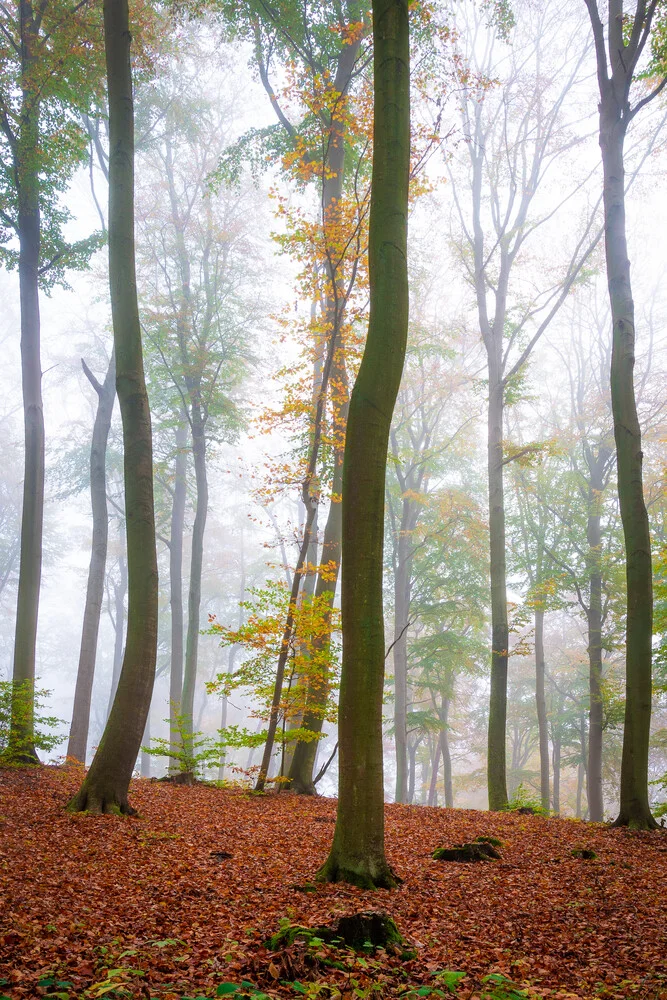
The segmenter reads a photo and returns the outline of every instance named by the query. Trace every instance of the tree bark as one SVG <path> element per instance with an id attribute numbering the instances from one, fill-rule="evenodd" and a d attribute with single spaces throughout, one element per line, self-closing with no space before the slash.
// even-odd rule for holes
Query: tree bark
<path id="1" fill-rule="evenodd" d="M 21 50 L 21 104 L 17 146 L 13 165 L 18 181 L 19 282 L 21 327 L 21 368 L 24 418 L 25 468 L 23 492 L 19 573 L 13 666 L 13 682 L 17 691 L 13 701 L 9 746 L 12 756 L 21 761 L 37 764 L 38 758 L 34 748 L 34 694 L 36 642 L 42 559 L 45 459 L 45 436 L 41 384 L 39 282 L 41 227 L 39 196 L 40 190 L 38 153 L 40 102 L 31 79 L 37 55 L 37 30 L 31 0 L 20 0 Z"/>
<path id="2" fill-rule="evenodd" d="M 127 0 L 104 0 L 104 20 L 109 108 L 110 157 L 109 162 L 109 271 L 117 373 L 116 384 L 123 426 L 125 497 L 129 599 L 126 649 L 116 696 L 100 745 L 81 787 L 68 806 L 73 811 L 132 813 L 127 794 L 149 711 L 155 675 L 157 635 L 158 585 L 154 514 L 151 418 L 145 384 L 136 285 L 134 242 L 134 123 L 130 53 L 130 36 Z"/>
<path id="3" fill-rule="evenodd" d="M 115 357 L 113 351 L 103 384 L 98 383 L 82 359 L 85 374 L 98 395 L 98 405 L 93 428 L 90 461 L 90 485 L 92 516 L 92 541 L 77 678 L 67 755 L 85 764 L 91 701 L 95 669 L 99 628 L 104 592 L 104 583 L 108 542 L 108 516 L 106 486 L 106 450 L 115 399 Z"/>
<path id="4" fill-rule="evenodd" d="M 634 386 L 635 344 L 635 322 L 626 234 L 624 144 L 627 127 L 642 103 L 658 95 L 666 80 L 632 110 L 628 99 L 635 70 L 648 39 L 656 6 L 639 0 L 629 34 L 623 36 L 626 25 L 621 0 L 611 0 L 608 11 L 608 60 L 602 23 L 596 0 L 586 0 L 595 39 L 599 93 L 599 138 L 603 170 L 604 235 L 607 276 L 612 323 L 611 396 L 617 457 L 618 492 L 626 555 L 627 607 L 626 632 L 626 704 L 621 773 L 620 810 L 615 825 L 648 830 L 657 826 L 650 810 L 648 795 L 648 757 L 651 713 L 653 604 L 650 529 L 643 491 L 641 430 L 638 418 Z"/>
<path id="5" fill-rule="evenodd" d="M 548 728 L 545 693 L 544 619 L 544 609 L 536 607 L 534 613 L 535 641 L 536 691 L 536 707 L 538 722 L 540 762 L 540 789 L 541 807 L 548 812 L 550 806 L 549 755 Z"/>
<path id="6" fill-rule="evenodd" d="M 408 318 L 407 229 L 410 127 L 409 33 L 407 0 L 373 0 L 374 82 L 374 142 L 369 244 L 370 316 L 367 342 L 350 403 L 343 469 L 342 602 L 343 642 L 339 734 L 339 794 L 336 826 L 331 852 L 318 877 L 327 881 L 344 881 L 361 886 L 392 888 L 397 882 L 385 858 L 382 723 L 385 648 L 382 591 L 385 481 L 389 431 L 404 364 Z"/>

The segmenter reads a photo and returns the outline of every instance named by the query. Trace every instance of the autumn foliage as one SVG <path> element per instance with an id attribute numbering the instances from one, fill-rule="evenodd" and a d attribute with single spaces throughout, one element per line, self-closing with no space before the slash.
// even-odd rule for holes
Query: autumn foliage
<path id="1" fill-rule="evenodd" d="M 333 832 L 335 802 L 280 793 L 261 796 L 203 786 L 187 788 L 145 780 L 133 782 L 131 796 L 141 815 L 136 819 L 67 814 L 62 807 L 78 785 L 77 775 L 66 769 L 0 771 L 0 991 L 15 1000 L 48 995 L 65 998 L 138 997 L 178 1000 L 182 997 L 214 997 L 220 984 L 248 982 L 270 997 L 322 996 L 326 1000 L 406 996 L 455 996 L 469 1000 L 491 994 L 481 979 L 493 974 L 516 983 L 518 992 L 502 995 L 535 998 L 667 998 L 667 844 L 663 833 L 636 833 L 574 821 L 523 815 L 389 805 L 386 814 L 388 860 L 405 881 L 395 892 L 367 892 L 343 885 L 314 885 L 312 877 L 326 856 Z M 341 915 L 370 909 L 390 911 L 405 941 L 405 954 L 360 955 L 298 940 L 273 951 L 266 943 L 284 923 L 316 927 L 335 923 Z M 471 841 L 480 836 L 499 838 L 501 860 L 471 865 L 434 861 L 433 849 Z M 464 971 L 454 994 L 435 973 Z"/>

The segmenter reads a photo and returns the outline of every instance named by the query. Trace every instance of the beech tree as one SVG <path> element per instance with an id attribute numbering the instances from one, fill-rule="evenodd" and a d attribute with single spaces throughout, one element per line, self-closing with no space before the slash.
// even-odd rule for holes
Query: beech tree
<path id="1" fill-rule="evenodd" d="M 318 876 L 325 881 L 345 881 L 365 887 L 393 887 L 398 883 L 385 858 L 382 735 L 382 706 L 385 652 L 382 584 L 385 482 L 388 445 L 392 414 L 401 379 L 407 343 L 408 311 L 407 231 L 410 132 L 409 22 L 407 0 L 375 0 L 373 7 L 374 80 L 373 157 L 369 245 L 370 311 L 368 335 L 359 372 L 351 396 L 343 466 L 342 583 L 343 654 L 339 711 L 339 786 L 337 819 L 331 851 Z"/>
<path id="2" fill-rule="evenodd" d="M 23 693 L 34 686 L 36 641 L 42 558 L 45 452 L 40 337 L 39 289 L 65 283 L 65 270 L 84 266 L 100 242 L 96 237 L 71 244 L 64 239 L 63 226 L 70 214 L 58 205 L 58 196 L 86 154 L 86 144 L 77 113 L 88 109 L 100 80 L 98 15 L 88 1 L 77 4 L 55 0 L 33 4 L 32 0 L 15 0 L 3 6 L 0 42 L 0 262 L 18 271 L 21 315 L 21 361 L 24 414 L 25 463 L 13 670 L 13 680 Z M 24 760 L 38 760 L 32 745 L 32 713 L 23 711 L 15 714 L 10 742 Z M 79 54 L 82 43 L 87 45 L 86 61 Z"/>
<path id="3" fill-rule="evenodd" d="M 635 348 L 635 317 L 626 234 L 624 145 L 628 127 L 640 110 L 662 92 L 667 82 L 664 46 L 664 13 L 657 0 L 639 0 L 632 15 L 624 13 L 622 0 L 609 0 L 606 29 L 596 0 L 585 0 L 593 31 L 599 92 L 599 138 L 603 171 L 604 230 L 607 274 L 612 325 L 611 396 L 617 457 L 618 490 L 626 553 L 627 599 L 626 650 L 626 701 L 621 780 L 621 803 L 616 825 L 649 830 L 657 825 L 650 811 L 648 795 L 648 761 L 652 692 L 652 640 L 653 602 L 650 529 L 643 488 L 641 430 L 637 413 L 634 383 Z M 644 52 L 651 53 L 651 64 L 638 93 L 632 87 Z"/>
<path id="4" fill-rule="evenodd" d="M 149 712 L 155 674 L 157 639 L 158 586 L 153 495 L 153 470 L 151 420 L 144 375 L 135 268 L 134 227 L 134 118 L 130 54 L 131 38 L 127 0 L 104 0 L 104 28 L 109 117 L 109 272 L 116 367 L 116 386 L 123 426 L 124 470 L 128 574 L 128 620 L 125 652 L 115 699 L 98 749 L 81 787 L 67 807 L 72 811 L 131 813 L 127 792 Z"/>
<path id="5" fill-rule="evenodd" d="M 531 353 L 560 308 L 601 235 L 592 212 L 576 234 L 561 271 L 528 290 L 521 283 L 520 265 L 539 232 L 583 189 L 587 176 L 556 192 L 554 207 L 541 213 L 533 203 L 538 190 L 551 184 L 551 171 L 577 142 L 565 127 L 563 110 L 566 99 L 581 77 L 585 51 L 572 57 L 573 45 L 563 47 L 562 12 L 550 7 L 521 11 L 511 49 L 500 66 L 494 53 L 498 42 L 473 11 L 474 24 L 468 29 L 470 38 L 487 31 L 487 43 L 474 49 L 472 63 L 479 76 L 463 85 L 462 120 L 467 165 L 465 182 L 450 168 L 456 210 L 461 226 L 459 244 L 464 271 L 472 288 L 488 365 L 487 458 L 489 521 L 491 616 L 491 682 L 488 739 L 488 789 L 490 809 L 502 809 L 507 803 L 506 764 L 506 729 L 509 634 L 507 603 L 504 468 L 513 457 L 504 450 L 504 411 L 506 402 L 521 385 Z M 496 94 L 488 82 L 501 71 L 501 90 Z M 563 51 L 563 64 L 547 63 L 547 51 L 552 59 Z M 579 27 L 569 30 L 572 39 L 579 34 Z"/>

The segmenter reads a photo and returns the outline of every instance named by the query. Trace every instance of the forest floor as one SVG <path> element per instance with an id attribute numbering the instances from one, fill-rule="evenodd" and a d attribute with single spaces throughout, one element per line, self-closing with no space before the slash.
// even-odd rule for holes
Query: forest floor
<path id="1" fill-rule="evenodd" d="M 73 816 L 62 809 L 81 777 L 67 769 L 43 768 L 38 770 L 0 771 L 0 995 L 16 999 L 41 996 L 86 1000 L 233 996 L 234 983 L 253 996 L 355 1000 L 377 997 L 446 997 L 515 1000 L 520 997 L 667 999 L 667 833 L 634 833 L 570 820 L 399 805 L 386 806 L 386 840 L 389 862 L 404 881 L 398 890 L 370 892 L 342 885 L 312 885 L 313 876 L 326 857 L 334 829 L 335 801 L 282 794 L 261 796 L 203 786 L 190 788 L 143 780 L 132 783 L 131 800 L 141 818 Z M 366 957 L 316 941 L 299 941 L 273 952 L 266 942 L 283 920 L 307 926 L 332 925 L 340 915 L 372 909 L 392 914 L 413 957 L 379 951 Z M 470 864 L 432 861 L 433 849 L 471 840 L 480 835 L 502 839 L 501 860 Z M 597 855 L 588 861 L 571 854 L 581 847 Z"/>

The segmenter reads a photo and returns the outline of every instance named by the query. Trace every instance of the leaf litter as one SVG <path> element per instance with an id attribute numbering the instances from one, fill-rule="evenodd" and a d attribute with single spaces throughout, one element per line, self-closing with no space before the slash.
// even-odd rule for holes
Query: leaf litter
<path id="1" fill-rule="evenodd" d="M 0 998 L 124 998 L 299 997 L 345 1000 L 391 997 L 456 997 L 468 1000 L 513 1000 L 523 998 L 667 1000 L 667 837 L 663 832 L 637 833 L 573 820 L 400 805 L 386 806 L 387 859 L 404 881 L 398 890 L 370 892 L 343 885 L 319 885 L 313 879 L 331 844 L 336 801 L 281 793 L 262 796 L 201 785 L 193 788 L 135 780 L 130 796 L 140 818 L 67 814 L 63 807 L 80 782 L 80 771 L 64 768 L 0 770 Z M 371 910 L 389 913 L 403 935 L 405 948 L 361 954 L 317 937 L 315 928 L 336 924 L 341 916 Z M 435 861 L 433 851 L 492 837 L 502 842 L 501 858 L 480 865 Z M 272 952 L 269 939 L 288 926 L 307 929 L 286 937 L 284 946 Z"/>

